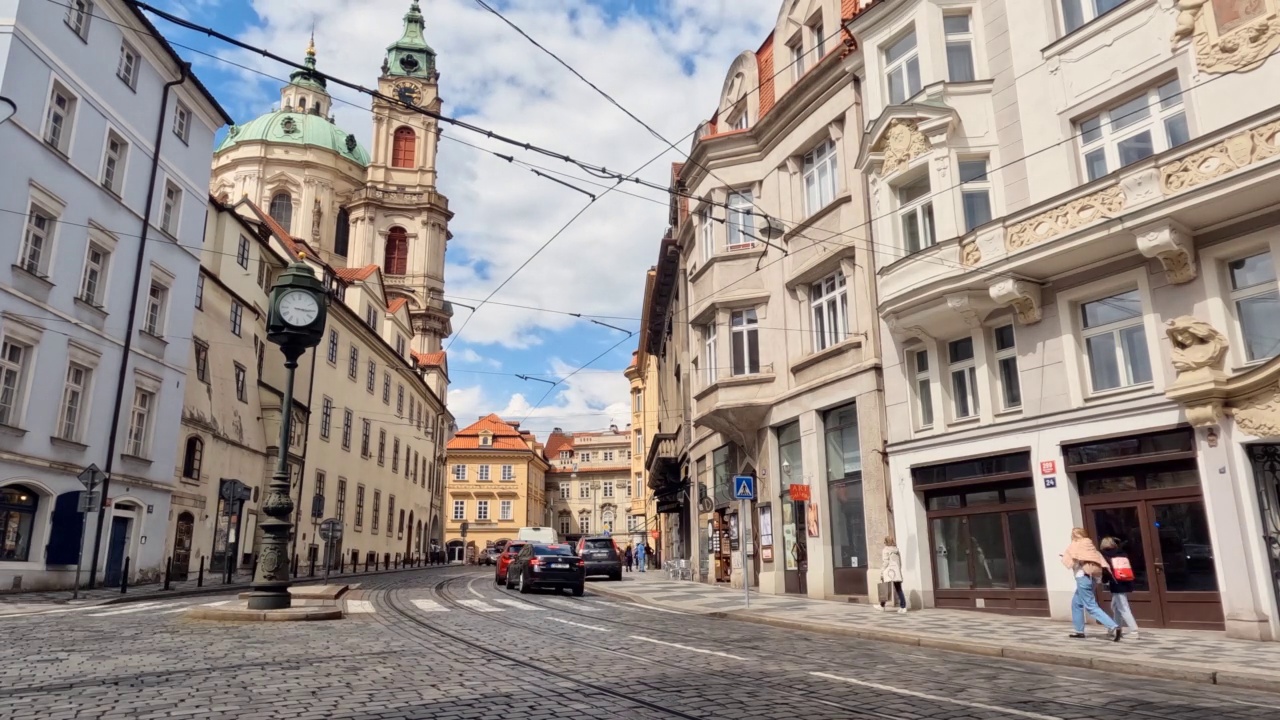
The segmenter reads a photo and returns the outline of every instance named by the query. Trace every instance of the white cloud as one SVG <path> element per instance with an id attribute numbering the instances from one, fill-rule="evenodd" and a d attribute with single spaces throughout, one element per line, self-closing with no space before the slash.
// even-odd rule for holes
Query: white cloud
<path id="1" fill-rule="evenodd" d="M 532 382 L 529 391 L 514 394 L 505 400 L 494 397 L 481 384 L 450 389 L 448 399 L 449 409 L 454 415 L 460 428 L 475 422 L 477 418 L 494 412 L 507 421 L 523 421 L 522 427 L 533 431 L 543 438 L 555 427 L 570 431 L 602 430 L 614 425 L 623 428 L 630 422 L 630 412 L 628 382 L 621 372 L 581 372 L 553 389 L 541 406 L 534 407 L 545 391 L 540 383 Z M 574 370 L 561 361 L 552 360 L 553 373 L 566 375 Z"/>
<path id="2" fill-rule="evenodd" d="M 467 347 L 459 349 L 455 348 L 450 351 L 450 362 L 458 362 L 475 365 L 485 365 L 497 369 L 501 368 L 502 364 L 499 360 L 482 355 L 471 348 Z"/>

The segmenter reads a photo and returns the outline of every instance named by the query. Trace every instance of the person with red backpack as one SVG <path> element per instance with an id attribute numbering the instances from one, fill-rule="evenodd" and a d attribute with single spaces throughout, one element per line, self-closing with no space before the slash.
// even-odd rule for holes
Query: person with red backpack
<path id="1" fill-rule="evenodd" d="M 1137 639 L 1138 635 L 1138 627 L 1129 603 L 1128 596 L 1134 589 L 1135 574 L 1130 561 L 1126 554 L 1121 550 L 1119 541 L 1113 537 L 1108 537 L 1101 540 L 1100 547 L 1102 555 L 1108 562 L 1109 567 L 1104 568 L 1106 580 L 1111 597 L 1112 616 L 1117 624 L 1123 623 L 1127 630 L 1126 636 Z"/>

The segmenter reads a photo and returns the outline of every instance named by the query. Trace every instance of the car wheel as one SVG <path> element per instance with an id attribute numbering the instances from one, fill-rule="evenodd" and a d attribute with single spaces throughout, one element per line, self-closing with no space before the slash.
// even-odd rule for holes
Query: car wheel
<path id="1" fill-rule="evenodd" d="M 610 575 L 609 579 L 612 581 L 622 581 L 622 576 L 620 571 Z"/>
<path id="2" fill-rule="evenodd" d="M 494 581 L 495 579 L 495 585 L 501 585 L 503 584 L 503 580 L 499 578 L 496 572 L 495 573 Z"/>
<path id="3" fill-rule="evenodd" d="M 514 586 L 510 571 L 509 570 L 506 577 L 504 580 L 504 585 L 506 590 L 513 590 Z"/>
<path id="4" fill-rule="evenodd" d="M 526 582 L 524 573 L 522 573 L 518 580 L 518 589 L 521 594 L 526 594 L 530 593 L 532 589 L 528 583 Z"/>
<path id="5" fill-rule="evenodd" d="M 584 594 L 584 585 L 579 585 L 572 588 L 572 593 L 574 597 L 582 597 Z"/>

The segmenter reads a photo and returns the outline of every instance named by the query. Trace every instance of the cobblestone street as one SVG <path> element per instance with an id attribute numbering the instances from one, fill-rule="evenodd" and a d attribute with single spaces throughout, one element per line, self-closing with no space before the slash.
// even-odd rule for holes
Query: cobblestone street
<path id="1" fill-rule="evenodd" d="M 372 578 L 348 599 L 346 620 L 314 623 L 218 624 L 185 619 L 185 608 L 230 601 L 231 597 L 201 597 L 110 606 L 38 610 L 0 617 L 10 639 L 0 671 L 0 718 L 352 718 L 807 718 L 1020 718 L 1033 720 L 1098 718 L 1257 719 L 1280 717 L 1280 696 L 1228 688 L 1143 679 L 786 630 L 632 605 L 590 592 L 582 599 L 544 593 L 524 595 L 494 587 L 490 573 L 451 567 Z"/>

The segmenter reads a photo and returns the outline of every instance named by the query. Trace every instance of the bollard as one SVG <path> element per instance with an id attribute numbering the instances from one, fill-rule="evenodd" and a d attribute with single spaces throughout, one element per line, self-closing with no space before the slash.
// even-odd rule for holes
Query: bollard
<path id="1" fill-rule="evenodd" d="M 127 593 L 128 580 L 130 564 L 130 558 L 126 557 L 124 559 L 121 580 L 121 585 L 120 590 L 121 594 Z"/>
<path id="2" fill-rule="evenodd" d="M 200 559 L 198 572 L 197 587 L 203 587 L 204 577 L 205 557 L 201 554 Z"/>
<path id="3" fill-rule="evenodd" d="M 295 552 L 292 562 L 291 574 L 293 577 L 297 577 L 298 566 L 299 560 L 298 556 Z"/>
<path id="4" fill-rule="evenodd" d="M 314 577 L 315 573 L 315 556 L 311 556 L 309 563 L 309 576 Z"/>
<path id="5" fill-rule="evenodd" d="M 367 554 L 364 563 L 364 572 L 369 572 L 370 570 L 369 556 Z"/>
<path id="6" fill-rule="evenodd" d="M 170 587 L 171 581 L 172 558 L 167 558 L 166 560 L 164 578 L 163 590 L 168 591 L 172 588 Z"/>

